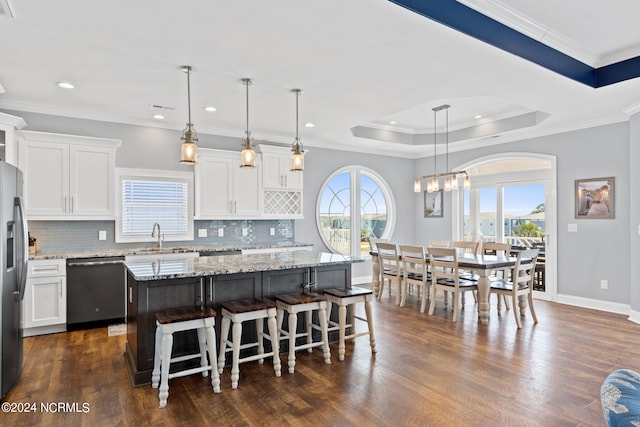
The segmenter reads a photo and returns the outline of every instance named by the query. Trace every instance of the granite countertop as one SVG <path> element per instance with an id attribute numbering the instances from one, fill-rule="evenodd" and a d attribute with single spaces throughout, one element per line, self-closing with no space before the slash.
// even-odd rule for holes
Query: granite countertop
<path id="1" fill-rule="evenodd" d="M 29 259 L 34 260 L 80 258 L 107 257 L 137 255 L 163 254 L 180 253 L 205 252 L 220 252 L 236 250 L 280 248 L 313 246 L 311 243 L 291 242 L 289 243 L 261 244 L 251 245 L 211 246 L 183 246 L 177 247 L 165 246 L 159 249 L 152 247 L 124 248 L 80 251 L 79 250 L 63 251 L 41 251 L 35 254 L 30 254 Z"/>
<path id="2" fill-rule="evenodd" d="M 336 264 L 341 264 L 361 261 L 361 259 L 342 255 L 323 252 L 295 251 L 263 254 L 240 254 L 193 258 L 149 261 L 129 261 L 124 263 L 136 280 L 141 281 L 197 277 L 217 275 L 301 268 L 305 268 Z"/>

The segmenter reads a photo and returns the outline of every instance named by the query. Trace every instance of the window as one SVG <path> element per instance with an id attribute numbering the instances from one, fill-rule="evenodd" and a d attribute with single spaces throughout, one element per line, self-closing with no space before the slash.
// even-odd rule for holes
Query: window
<path id="1" fill-rule="evenodd" d="M 116 242 L 141 242 L 154 241 L 158 238 L 151 238 L 151 232 L 155 223 L 159 224 L 164 240 L 173 241 L 193 240 L 193 212 L 192 194 L 193 182 L 192 175 L 178 172 L 139 170 L 118 170 L 119 202 L 116 226 Z"/>
<path id="2" fill-rule="evenodd" d="M 351 166 L 340 169 L 330 176 L 320 190 L 317 207 L 317 223 L 322 237 L 326 245 L 335 252 L 347 255 L 359 256 L 368 254 L 369 250 L 368 237 L 386 238 L 391 234 L 394 223 L 393 218 L 393 199 L 386 183 L 374 172 L 366 168 L 355 166 Z"/>

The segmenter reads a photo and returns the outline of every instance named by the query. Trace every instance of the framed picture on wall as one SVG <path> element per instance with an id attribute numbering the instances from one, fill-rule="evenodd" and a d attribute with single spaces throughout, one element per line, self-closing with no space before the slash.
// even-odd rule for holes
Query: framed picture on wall
<path id="1" fill-rule="evenodd" d="M 606 178 L 580 179 L 575 181 L 575 218 L 580 219 L 614 219 L 615 193 L 614 177 L 608 177 Z"/>
<path id="2" fill-rule="evenodd" d="M 443 217 L 443 190 L 438 190 L 440 191 L 430 193 L 424 190 L 424 218 L 433 217 Z"/>

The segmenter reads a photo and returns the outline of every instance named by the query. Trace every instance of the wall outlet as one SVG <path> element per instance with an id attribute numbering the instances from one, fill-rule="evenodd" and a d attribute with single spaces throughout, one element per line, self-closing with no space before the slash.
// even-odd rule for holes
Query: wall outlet
<path id="1" fill-rule="evenodd" d="M 224 228 L 220 227 L 222 228 L 218 228 L 217 233 L 218 237 L 223 237 L 224 235 Z"/>
<path id="2" fill-rule="evenodd" d="M 568 232 L 577 232 L 578 230 L 578 225 L 576 224 L 568 224 Z"/>
<path id="3" fill-rule="evenodd" d="M 198 237 L 207 237 L 207 229 L 198 229 Z"/>
<path id="4" fill-rule="evenodd" d="M 272 227 L 269 230 L 269 235 L 271 236 L 275 236 L 275 229 L 276 228 Z"/>
<path id="5" fill-rule="evenodd" d="M 98 233 L 98 240 L 105 241 L 106 239 L 106 231 L 104 230 L 100 230 Z"/>
<path id="6" fill-rule="evenodd" d="M 248 229 L 247 227 L 243 227 L 242 230 L 242 235 L 243 237 L 247 237 L 248 235 Z"/>
<path id="7" fill-rule="evenodd" d="M 606 290 L 608 289 L 608 280 L 601 280 L 600 283 L 601 289 Z"/>

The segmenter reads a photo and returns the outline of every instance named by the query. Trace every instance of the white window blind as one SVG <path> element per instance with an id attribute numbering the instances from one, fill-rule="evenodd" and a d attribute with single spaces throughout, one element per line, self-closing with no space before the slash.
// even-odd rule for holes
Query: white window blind
<path id="1" fill-rule="evenodd" d="M 148 179 L 122 179 L 122 232 L 123 236 L 149 235 L 155 222 L 160 224 L 162 233 L 167 237 L 174 235 L 185 235 L 188 230 L 188 186 L 186 182 Z"/>

